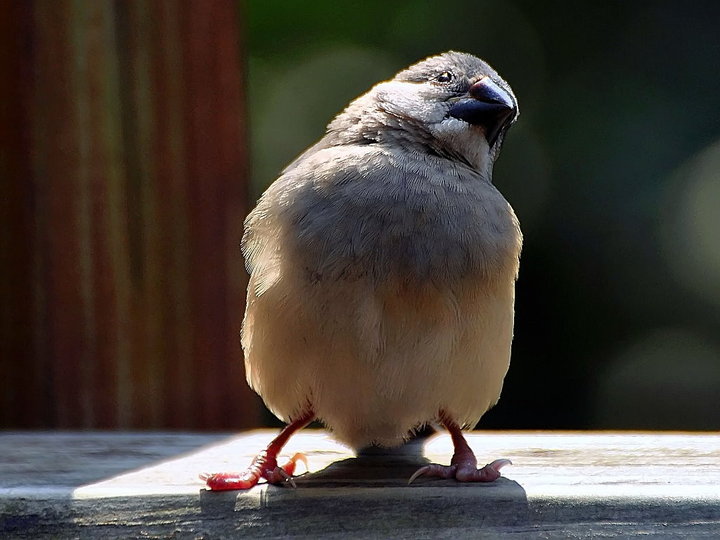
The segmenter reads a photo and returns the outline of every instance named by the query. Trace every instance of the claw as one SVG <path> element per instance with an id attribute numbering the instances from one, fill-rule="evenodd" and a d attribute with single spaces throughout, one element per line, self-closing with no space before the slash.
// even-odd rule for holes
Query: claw
<path id="1" fill-rule="evenodd" d="M 410 478 L 408 481 L 407 485 L 410 485 L 414 480 L 430 471 L 431 467 L 428 465 L 422 467 L 416 471 L 415 472 Z"/>
<path id="2" fill-rule="evenodd" d="M 281 467 L 275 465 L 275 458 L 265 452 L 257 456 L 246 471 L 242 472 L 209 474 L 205 473 L 199 475 L 201 480 L 205 481 L 209 488 L 216 491 L 249 489 L 258 484 L 259 480 L 263 477 L 269 484 L 276 484 L 289 483 L 293 488 L 297 487 L 293 477 L 297 462 L 302 461 L 308 470 L 308 464 L 307 459 L 303 454 L 297 453 L 285 464 Z"/>
<path id="3" fill-rule="evenodd" d="M 429 467 L 430 466 L 424 466 L 417 470 L 409 479 L 407 485 L 409 485 L 416 479 L 426 473 Z"/>
<path id="4" fill-rule="evenodd" d="M 200 479 L 204 480 L 211 490 L 240 490 L 249 489 L 258 484 L 261 477 L 271 484 L 277 484 L 288 483 L 294 487 L 296 486 L 292 476 L 296 467 L 296 461 L 302 461 L 305 465 L 305 469 L 309 469 L 307 459 L 303 454 L 297 453 L 282 467 L 277 466 L 277 455 L 292 434 L 306 425 L 314 418 L 314 413 L 309 411 L 283 429 L 281 433 L 261 452 L 255 457 L 246 471 L 239 473 L 222 473 L 212 474 L 204 473 L 200 475 Z"/>
<path id="5" fill-rule="evenodd" d="M 497 459 L 490 463 L 483 468 L 487 467 L 498 471 L 503 467 L 513 464 L 511 460 L 507 459 Z"/>
<path id="6" fill-rule="evenodd" d="M 437 477 L 446 479 L 454 477 L 458 468 L 456 465 L 445 466 L 437 464 L 429 464 L 418 469 L 411 477 L 408 482 L 408 485 L 419 477 L 424 475 L 433 477 Z"/>
<path id="7" fill-rule="evenodd" d="M 477 459 L 463 436 L 460 425 L 444 410 L 439 410 L 439 416 L 440 420 L 450 433 L 453 442 L 454 452 L 450 465 L 446 466 L 435 464 L 426 465 L 417 470 L 409 479 L 408 485 L 421 476 L 439 477 L 444 479 L 453 478 L 459 482 L 492 482 L 501 477 L 500 468 L 513 463 L 507 459 L 499 459 L 492 462 L 479 469 L 477 467 Z"/>
<path id="8" fill-rule="evenodd" d="M 486 465 L 480 469 L 469 463 L 454 464 L 447 466 L 436 464 L 432 464 L 424 466 L 417 470 L 409 479 L 408 484 L 409 485 L 420 476 L 436 477 L 445 479 L 454 478 L 458 481 L 463 482 L 492 482 L 501 476 L 500 469 L 505 466 L 513 463 L 507 459 L 498 459 Z"/>
<path id="9" fill-rule="evenodd" d="M 458 481 L 467 482 L 491 482 L 496 480 L 501 477 L 500 468 L 512 463 L 507 459 L 498 459 L 486 465 L 480 469 L 478 469 L 474 466 L 459 466 L 455 476 Z"/>
<path id="10" fill-rule="evenodd" d="M 289 460 L 286 464 L 282 466 L 283 470 L 290 475 L 293 475 L 296 467 L 297 462 L 300 461 L 304 464 L 306 471 L 309 471 L 308 461 L 305 455 L 301 453 L 295 453 Z"/>
<path id="11" fill-rule="evenodd" d="M 285 482 L 289 483 L 292 487 L 292 488 L 296 488 L 297 487 L 293 479 L 292 475 L 287 472 L 284 468 L 277 468 L 274 472 L 278 475 L 283 478 Z"/>

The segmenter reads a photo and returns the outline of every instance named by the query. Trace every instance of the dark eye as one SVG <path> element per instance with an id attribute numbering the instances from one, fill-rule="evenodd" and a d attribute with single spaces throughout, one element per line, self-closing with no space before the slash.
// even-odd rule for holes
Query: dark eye
<path id="1" fill-rule="evenodd" d="M 452 72 L 448 71 L 444 71 L 438 75 L 434 79 L 436 82 L 445 83 L 451 82 L 454 78 L 454 76 Z"/>

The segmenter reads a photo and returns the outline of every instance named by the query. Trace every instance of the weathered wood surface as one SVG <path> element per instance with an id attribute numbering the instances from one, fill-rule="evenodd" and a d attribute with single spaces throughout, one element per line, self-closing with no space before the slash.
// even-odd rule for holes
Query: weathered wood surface
<path id="1" fill-rule="evenodd" d="M 286 452 L 305 452 L 312 472 L 297 479 L 297 488 L 261 485 L 247 492 L 208 493 L 197 478 L 199 473 L 242 469 L 275 433 L 271 431 L 254 431 L 239 436 L 153 433 L 6 433 L 0 436 L 0 538 L 75 537 L 126 538 L 130 537 L 177 538 L 269 537 L 404 538 L 496 537 L 499 533 L 520 538 L 557 538 L 607 536 L 720 537 L 720 434 L 551 433 L 499 432 L 470 434 L 469 442 L 483 462 L 505 456 L 515 463 L 502 471 L 506 477 L 492 484 L 457 484 L 451 481 L 421 478 L 407 487 L 407 478 L 426 458 L 446 464 L 452 452 L 448 435 L 443 434 L 393 453 L 369 453 L 357 458 L 322 432 L 308 430 L 291 439 Z"/>

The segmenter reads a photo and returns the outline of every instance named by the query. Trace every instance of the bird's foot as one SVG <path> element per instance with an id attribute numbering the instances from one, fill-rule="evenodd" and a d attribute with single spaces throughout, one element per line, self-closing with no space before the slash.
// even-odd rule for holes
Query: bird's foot
<path id="1" fill-rule="evenodd" d="M 227 490 L 240 490 L 249 489 L 258 484 L 259 480 L 263 477 L 269 484 L 282 484 L 286 482 L 295 487 L 292 477 L 295 470 L 297 461 L 303 461 L 307 470 L 308 466 L 307 460 L 303 454 L 297 453 L 284 465 L 280 467 L 277 464 L 277 456 L 291 435 L 309 423 L 314 417 L 314 413 L 309 409 L 304 415 L 296 419 L 282 430 L 280 434 L 271 441 L 267 448 L 255 457 L 250 465 L 244 472 L 232 473 L 201 474 L 200 478 L 205 481 L 209 488 L 216 491 Z"/>
<path id="2" fill-rule="evenodd" d="M 501 476 L 500 469 L 505 466 L 512 464 L 510 460 L 506 459 L 498 459 L 477 470 L 477 468 L 474 457 L 472 461 L 454 463 L 450 466 L 435 464 L 429 464 L 417 470 L 408 481 L 408 485 L 420 476 L 433 477 L 437 477 L 446 479 L 453 478 L 460 482 L 491 482 L 496 480 Z"/>
<path id="3" fill-rule="evenodd" d="M 253 488 L 262 477 L 270 484 L 280 484 L 289 483 L 292 487 L 296 487 L 293 477 L 297 462 L 302 461 L 307 469 L 308 465 L 306 457 L 302 453 L 297 453 L 284 465 L 278 467 L 277 456 L 265 450 L 255 457 L 249 467 L 244 472 L 201 474 L 200 478 L 205 481 L 208 487 L 213 491 L 234 490 L 243 490 Z"/>
<path id="4" fill-rule="evenodd" d="M 446 479 L 453 478 L 459 482 L 491 482 L 496 480 L 501 476 L 500 469 L 505 466 L 513 463 L 507 459 L 499 459 L 492 462 L 479 469 L 477 467 L 477 459 L 464 437 L 460 425 L 444 410 L 440 410 L 438 415 L 441 422 L 447 429 L 451 436 L 454 448 L 454 453 L 450 465 L 446 466 L 435 464 L 426 465 L 415 472 L 408 481 L 408 485 L 420 476 L 437 477 Z"/>

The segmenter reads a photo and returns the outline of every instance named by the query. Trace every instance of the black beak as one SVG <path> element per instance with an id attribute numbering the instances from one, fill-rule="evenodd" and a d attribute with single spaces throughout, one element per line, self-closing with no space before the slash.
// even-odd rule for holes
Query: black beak
<path id="1" fill-rule="evenodd" d="M 468 97 L 463 98 L 454 104 L 449 111 L 450 116 L 463 120 L 471 124 L 483 127 L 488 144 L 492 147 L 500 135 L 512 122 L 516 116 L 517 110 L 514 100 L 507 92 L 495 83 L 488 77 L 484 77 L 471 86 L 468 92 Z"/>

